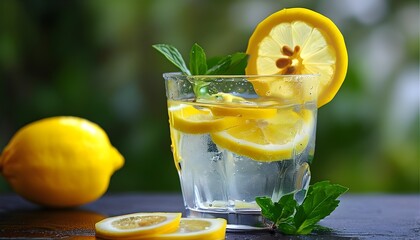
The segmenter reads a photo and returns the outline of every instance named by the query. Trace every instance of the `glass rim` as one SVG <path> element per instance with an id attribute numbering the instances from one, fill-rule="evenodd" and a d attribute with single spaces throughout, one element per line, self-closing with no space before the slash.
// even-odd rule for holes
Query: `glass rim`
<path id="1" fill-rule="evenodd" d="M 315 77 L 319 77 L 322 75 L 318 74 L 260 74 L 262 75 L 254 74 L 249 74 L 242 75 L 238 74 L 228 75 L 230 74 L 210 75 L 187 75 L 181 72 L 166 72 L 168 73 L 163 73 L 163 78 L 176 77 L 197 78 L 202 78 L 200 79 L 207 78 L 266 78 L 273 77 L 290 78 L 301 77 L 306 78 Z"/>

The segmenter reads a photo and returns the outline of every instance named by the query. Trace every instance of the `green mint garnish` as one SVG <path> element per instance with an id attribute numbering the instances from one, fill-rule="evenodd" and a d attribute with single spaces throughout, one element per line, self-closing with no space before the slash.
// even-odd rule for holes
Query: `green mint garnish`
<path id="1" fill-rule="evenodd" d="M 192 75 L 191 74 L 185 63 L 182 56 L 178 50 L 174 47 L 170 45 L 164 44 L 157 44 L 152 46 L 160 52 L 170 61 L 181 70 L 184 74 L 188 75 Z"/>
<path id="2" fill-rule="evenodd" d="M 348 191 L 348 188 L 337 184 L 332 184 L 328 181 L 322 181 L 310 186 L 308 190 L 307 195 L 300 206 L 293 197 L 293 193 L 285 195 L 277 202 L 273 202 L 269 197 L 257 197 L 256 201 L 262 210 L 262 215 L 267 219 L 273 222 L 273 227 L 286 234 L 295 235 L 303 234 L 302 235 L 310 234 L 313 230 L 324 229 L 325 231 L 325 228 L 317 224 L 318 222 L 332 213 L 336 208 L 340 201 L 336 199 L 342 194 Z"/>
<path id="3" fill-rule="evenodd" d="M 180 69 L 183 74 L 188 75 L 244 75 L 248 59 L 247 54 L 239 52 L 222 57 L 218 57 L 207 59 L 206 54 L 202 47 L 195 43 L 192 47 L 190 51 L 188 68 L 181 54 L 174 46 L 166 44 L 157 44 L 152 46 L 161 53 L 178 68 Z M 210 96 L 208 88 L 209 83 L 204 80 L 195 79 L 196 81 L 192 83 L 193 85 L 193 90 L 196 96 L 200 98 L 204 98 Z"/>
<path id="4" fill-rule="evenodd" d="M 247 64 L 247 54 L 240 52 L 229 55 L 222 57 L 207 59 L 206 54 L 202 47 L 195 43 L 191 48 L 189 57 L 190 57 L 188 67 L 179 51 L 175 47 L 171 45 L 165 44 L 157 44 L 152 46 L 161 53 L 178 68 L 182 71 L 181 72 L 187 75 L 241 75 L 245 73 L 245 68 Z"/>
<path id="5" fill-rule="evenodd" d="M 212 67 L 207 71 L 208 76 L 209 75 L 223 74 L 228 75 L 241 75 L 245 74 L 245 69 L 247 65 L 248 59 L 248 55 L 244 53 L 240 52 L 239 52 L 223 57 L 215 58 L 208 60 L 208 64 Z M 213 65 L 212 62 L 216 62 Z"/>
<path id="6" fill-rule="evenodd" d="M 190 54 L 189 68 L 192 75 L 203 75 L 207 73 L 207 62 L 206 55 L 202 47 L 197 44 L 194 44 L 191 49 Z"/>

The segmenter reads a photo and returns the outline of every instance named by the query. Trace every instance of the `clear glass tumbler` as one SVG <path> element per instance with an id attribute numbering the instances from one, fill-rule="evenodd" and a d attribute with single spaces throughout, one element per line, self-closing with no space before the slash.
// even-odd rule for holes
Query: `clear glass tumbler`
<path id="1" fill-rule="evenodd" d="M 301 202 L 305 196 L 310 180 L 310 170 L 309 165 L 314 155 L 317 109 L 317 98 L 318 76 L 314 75 L 218 76 L 213 75 L 197 76 L 187 76 L 180 73 L 164 73 L 165 78 L 173 157 L 179 174 L 185 206 L 189 217 L 216 217 L 225 218 L 228 222 L 228 230 L 235 231 L 263 229 L 265 225 L 259 206 L 255 203 L 255 198 L 261 196 L 271 197 L 273 201 L 277 201 L 285 194 L 293 193 L 297 201 Z"/>

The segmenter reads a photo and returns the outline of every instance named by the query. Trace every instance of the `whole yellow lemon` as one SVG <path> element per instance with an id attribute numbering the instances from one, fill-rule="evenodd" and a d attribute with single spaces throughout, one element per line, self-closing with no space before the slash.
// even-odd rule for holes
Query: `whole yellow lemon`
<path id="1" fill-rule="evenodd" d="M 104 194 L 108 188 L 111 175 L 124 164 L 124 158 L 111 144 L 107 135 L 101 127 L 85 119 L 74 117 L 61 116 L 42 119 L 29 124 L 20 129 L 12 138 L 0 156 L 0 172 L 10 184 L 13 190 L 28 200 L 38 204 L 50 207 L 69 207 L 81 205 L 95 200 Z"/>

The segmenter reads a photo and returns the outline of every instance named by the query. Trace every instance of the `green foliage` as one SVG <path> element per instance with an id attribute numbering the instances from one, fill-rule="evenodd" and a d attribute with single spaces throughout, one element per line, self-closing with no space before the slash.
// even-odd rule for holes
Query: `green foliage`
<path id="1" fill-rule="evenodd" d="M 182 71 L 181 72 L 187 75 L 191 75 L 191 73 L 189 69 L 188 69 L 182 56 L 180 53 L 174 46 L 166 44 L 157 44 L 152 46 L 164 55 L 164 56 L 178 68 Z M 194 65 L 198 59 L 197 52 L 196 54 L 197 50 L 194 51 L 195 47 L 194 49 L 195 44 L 192 49 L 191 53 L 192 61 L 190 62 L 190 68 L 194 71 L 193 74 L 200 69 L 197 69 L 191 67 L 192 66 L 196 67 Z"/>
<path id="2" fill-rule="evenodd" d="M 203 48 L 196 43 L 195 43 L 190 50 L 189 69 L 187 68 L 184 60 L 178 49 L 171 45 L 165 44 L 156 44 L 152 46 L 159 51 L 183 73 L 187 75 L 209 75 L 224 74 L 239 75 L 245 73 L 245 68 L 247 64 L 247 55 L 241 52 L 221 57 L 217 57 L 210 60 L 207 60 L 206 54 Z"/>
<path id="3" fill-rule="evenodd" d="M 315 229 L 320 229 L 317 223 L 324 218 L 331 214 L 335 210 L 339 203 L 338 197 L 349 190 L 347 188 L 337 184 L 332 184 L 328 181 L 322 181 L 310 186 L 308 190 L 307 195 L 301 205 L 299 205 L 294 198 L 294 194 L 293 193 L 285 195 L 277 202 L 273 203 L 271 199 L 267 197 L 257 197 L 256 201 L 262 210 L 262 215 L 269 220 L 273 222 L 276 228 L 283 233 L 293 235 L 301 234 L 302 235 L 310 234 Z"/>
<path id="4" fill-rule="evenodd" d="M 204 49 L 195 42 L 190 51 L 189 69 L 186 68 L 186 64 L 178 50 L 173 46 L 166 44 L 157 44 L 152 46 L 163 54 L 163 55 L 186 75 L 195 75 L 238 74 L 242 74 L 245 72 L 245 68 L 247 64 L 247 55 L 244 53 L 237 53 L 218 58 L 218 61 L 209 61 L 210 65 L 210 69 L 208 69 L 208 61 Z M 193 83 L 192 81 L 194 94 L 198 97 L 204 97 L 209 96 L 208 90 L 206 86 L 208 86 L 208 82 L 197 77 Z"/>
<path id="5" fill-rule="evenodd" d="M 195 43 L 192 47 L 190 53 L 190 59 L 189 64 L 191 72 L 191 75 L 203 75 L 207 73 L 207 68 L 206 55 L 202 47 Z"/>
<path id="6" fill-rule="evenodd" d="M 207 71 L 208 76 L 209 75 L 223 74 L 236 75 L 241 75 L 245 74 L 245 69 L 247 65 L 248 58 L 247 54 L 240 52 L 239 52 L 223 57 L 216 57 L 210 60 L 208 60 L 208 65 L 212 67 Z"/>

